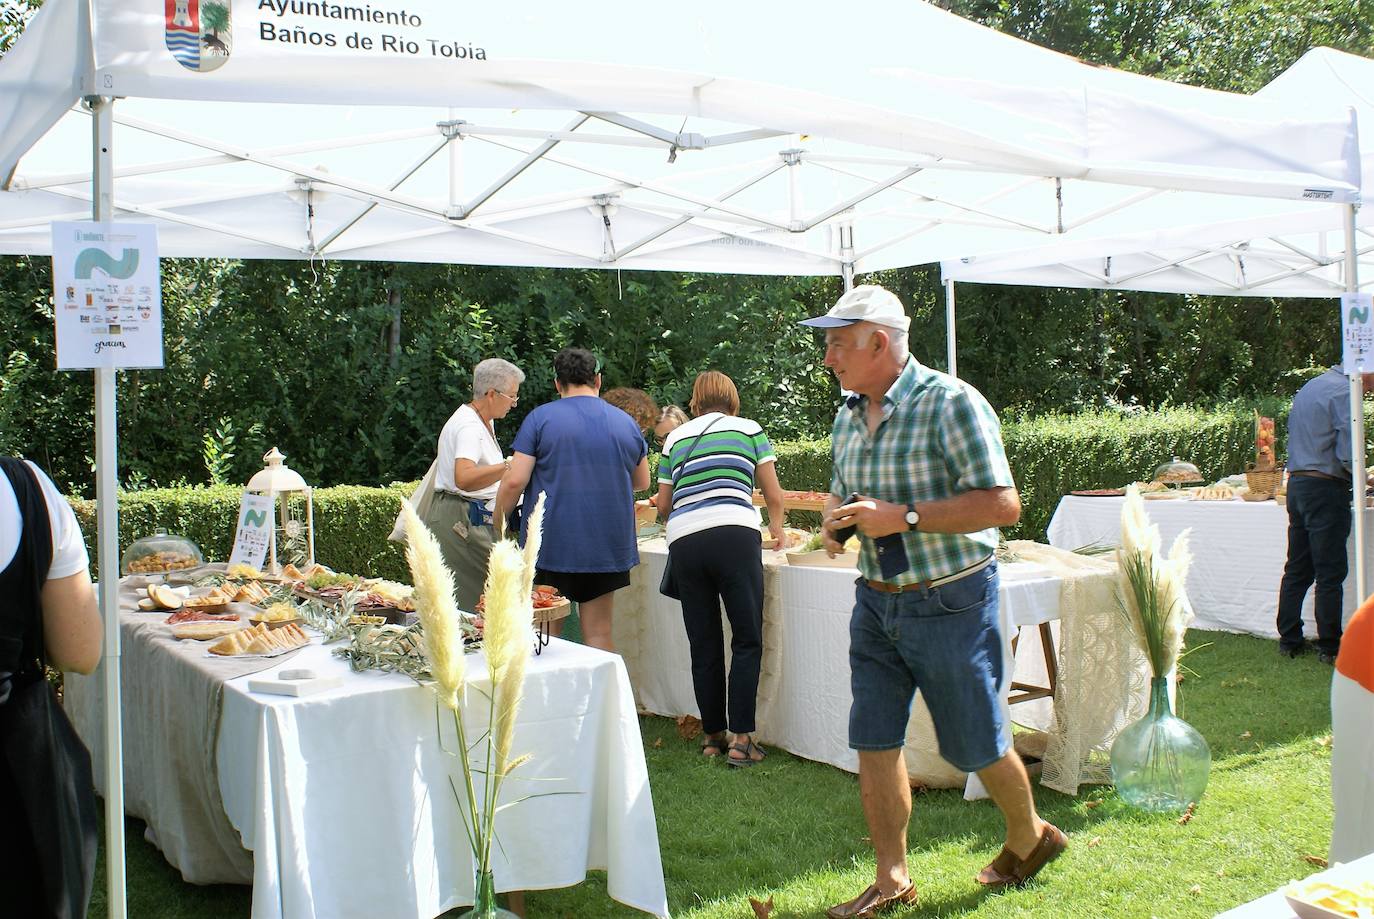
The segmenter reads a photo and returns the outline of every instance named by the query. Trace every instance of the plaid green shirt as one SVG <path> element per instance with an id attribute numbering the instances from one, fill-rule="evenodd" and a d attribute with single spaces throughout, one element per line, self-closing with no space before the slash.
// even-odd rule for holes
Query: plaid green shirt
<path id="1" fill-rule="evenodd" d="M 862 396 L 839 409 L 832 430 L 833 494 L 842 499 L 852 492 L 895 503 L 923 502 L 951 497 L 969 490 L 1015 485 L 1001 439 L 999 419 L 980 393 L 957 379 L 924 366 L 912 356 L 883 399 L 883 419 L 871 438 L 865 416 L 868 398 Z M 905 584 L 947 576 L 979 562 L 996 549 L 999 537 L 996 527 L 968 534 L 902 533 L 911 568 L 891 583 Z M 883 580 L 873 539 L 861 537 L 859 569 L 866 578 Z"/>

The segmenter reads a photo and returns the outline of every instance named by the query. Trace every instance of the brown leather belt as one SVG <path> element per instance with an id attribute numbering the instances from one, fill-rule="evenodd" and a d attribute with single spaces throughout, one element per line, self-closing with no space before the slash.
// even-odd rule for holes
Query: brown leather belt
<path id="1" fill-rule="evenodd" d="M 1340 482 L 1344 484 L 1350 484 L 1350 479 L 1315 470 L 1290 470 L 1289 475 L 1294 476 L 1320 478 Z"/>
<path id="2" fill-rule="evenodd" d="M 895 594 L 918 590 L 926 590 L 956 581 L 985 568 L 995 559 L 991 555 L 981 561 L 956 573 L 938 578 L 924 580 L 902 585 L 893 584 L 877 580 L 865 579 L 867 586 L 876 591 Z"/>

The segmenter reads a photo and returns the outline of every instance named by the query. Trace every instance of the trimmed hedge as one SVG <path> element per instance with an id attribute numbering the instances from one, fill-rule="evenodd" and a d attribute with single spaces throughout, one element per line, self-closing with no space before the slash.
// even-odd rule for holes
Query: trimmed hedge
<path id="1" fill-rule="evenodd" d="M 1009 538 L 1042 539 L 1060 496 L 1072 489 L 1116 486 L 1150 477 L 1156 465 L 1177 455 L 1196 464 L 1208 481 L 1243 470 L 1253 451 L 1252 406 L 1236 403 L 1211 410 L 1175 408 L 1149 412 L 1106 412 L 1008 421 L 1004 426 L 1004 442 L 1024 502 L 1021 522 L 1005 532 Z M 323 563 L 338 570 L 409 581 L 401 548 L 387 540 L 400 501 L 418 485 L 412 481 L 383 487 L 341 486 L 315 490 L 316 556 Z M 120 549 L 159 526 L 194 540 L 210 560 L 224 560 L 232 542 L 240 488 L 227 486 L 121 492 Z M 829 440 L 777 442 L 779 476 L 784 489 L 826 491 L 830 477 Z M 95 542 L 95 501 L 72 500 L 89 545 Z M 1259 411 L 1274 418 L 1281 437 L 1285 431 L 1288 402 L 1276 399 L 1259 406 Z M 795 522 L 815 524 L 815 515 L 800 515 Z"/>
<path id="2" fill-rule="evenodd" d="M 317 560 L 337 570 L 410 581 L 401 546 L 387 540 L 402 501 L 419 483 L 393 483 L 387 487 L 339 486 L 314 490 L 315 547 Z M 120 551 L 159 526 L 195 541 L 209 561 L 225 561 L 231 549 L 242 488 L 232 486 L 182 488 L 120 493 Z M 71 500 L 89 547 L 95 544 L 95 500 Z M 91 554 L 93 577 L 96 559 L 94 550 Z"/>

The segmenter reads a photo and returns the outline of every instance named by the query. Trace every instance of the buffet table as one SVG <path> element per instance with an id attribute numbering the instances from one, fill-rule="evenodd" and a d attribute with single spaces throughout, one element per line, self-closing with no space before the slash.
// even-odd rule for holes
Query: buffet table
<path id="1" fill-rule="evenodd" d="M 1027 554 L 1026 562 L 999 565 L 1005 654 L 1004 674 L 1019 683 L 1045 685 L 1049 681 L 1038 629 L 1025 629 L 1014 653 L 1010 641 L 1020 626 L 1054 623 L 1058 687 L 1055 697 L 1021 704 L 1012 709 L 1016 722 L 1049 732 L 1043 782 L 1072 795 L 1082 782 L 1107 780 L 1105 753 L 1117 731 L 1144 711 L 1149 678 L 1143 659 L 1120 624 L 1111 598 L 1116 573 L 1114 560 L 1079 556 L 1030 543 L 1013 543 L 1013 549 Z M 850 694 L 847 629 L 854 600 L 856 569 L 789 566 L 783 553 L 765 551 L 764 655 L 758 695 L 757 732 L 760 742 L 853 772 L 857 770 L 857 754 L 846 744 Z M 663 539 L 640 543 L 641 564 L 632 572 L 632 584 L 618 595 L 613 637 L 629 671 L 638 702 L 647 711 L 668 716 L 699 715 L 693 691 L 689 653 L 680 605 L 657 591 L 668 553 Z M 912 780 L 933 787 L 959 787 L 967 777 L 940 758 L 929 716 L 918 696 L 908 729 L 905 760 Z M 1060 622 L 1066 595 L 1074 614 Z"/>
<path id="2" fill-rule="evenodd" d="M 1194 558 L 1186 582 L 1196 616 L 1192 627 L 1247 633 L 1277 639 L 1276 620 L 1278 592 L 1287 553 L 1287 510 L 1275 502 L 1169 500 L 1145 500 L 1146 514 L 1159 528 L 1166 553 L 1179 533 L 1191 527 L 1190 548 Z M 1050 544 L 1068 549 L 1094 544 L 1113 546 L 1120 545 L 1120 515 L 1125 498 L 1065 496 L 1059 504 L 1047 530 Z M 1343 595 L 1346 619 L 1361 600 L 1354 593 L 1353 536 L 1346 549 L 1352 564 Z M 1310 590 L 1304 605 L 1305 634 L 1314 637 L 1313 598 Z M 1366 532 L 1374 534 L 1374 510 L 1366 510 Z M 1366 566 L 1374 562 L 1374 539 L 1366 544 Z"/>
<path id="3" fill-rule="evenodd" d="M 463 825 L 447 780 L 458 768 L 445 749 L 452 749 L 451 726 L 440 741 L 433 692 L 398 674 L 355 673 L 318 640 L 254 675 L 222 680 L 206 675 L 204 646 L 174 642 L 159 623 L 165 614 L 124 613 L 122 617 L 125 784 L 127 812 L 147 821 L 149 836 L 188 881 L 252 883 L 254 919 L 432 916 L 473 901 L 473 873 Z M 653 915 L 668 916 L 655 820 L 637 718 L 624 666 L 617 656 L 555 639 L 530 665 L 513 748 L 534 755 L 506 786 L 507 800 L 534 792 L 573 792 L 524 802 L 502 813 L 494 872 L 499 890 L 536 890 L 576 885 L 592 869 L 606 869 L 610 896 Z M 68 675 L 65 705 L 94 756 L 98 784 L 104 776 L 99 680 Z M 248 682 L 301 667 L 342 679 L 342 686 L 300 698 L 250 692 Z M 488 682 L 484 657 L 472 653 L 466 660 L 473 699 Z"/>

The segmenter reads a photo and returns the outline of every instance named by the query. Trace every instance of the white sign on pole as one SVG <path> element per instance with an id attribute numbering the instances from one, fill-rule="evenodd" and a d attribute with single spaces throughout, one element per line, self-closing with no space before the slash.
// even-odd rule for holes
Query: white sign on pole
<path id="1" fill-rule="evenodd" d="M 1343 348 L 1342 356 L 1343 372 L 1347 375 L 1366 372 L 1374 372 L 1374 295 L 1367 293 L 1344 293 L 1341 297 L 1341 317 Z"/>
<path id="2" fill-rule="evenodd" d="M 149 223 L 52 222 L 53 274 L 57 369 L 134 368 L 163 368 L 163 355 L 160 274 L 155 227 Z"/>
<path id="3" fill-rule="evenodd" d="M 246 492 L 242 496 L 235 540 L 229 561 L 230 565 L 242 563 L 262 571 L 274 525 L 274 504 L 272 496 Z"/>

